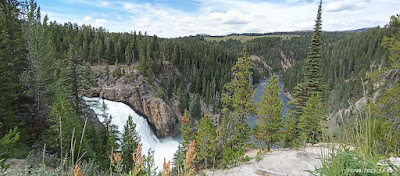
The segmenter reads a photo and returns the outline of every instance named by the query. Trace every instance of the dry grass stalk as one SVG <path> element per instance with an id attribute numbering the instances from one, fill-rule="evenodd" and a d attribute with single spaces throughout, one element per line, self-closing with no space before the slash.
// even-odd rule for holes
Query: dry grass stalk
<path id="1" fill-rule="evenodd" d="M 117 169 L 120 175 L 122 175 L 120 164 L 121 160 L 121 155 L 118 153 L 113 153 L 112 157 L 110 154 L 109 156 L 111 163 L 112 166 Z"/>
<path id="2" fill-rule="evenodd" d="M 81 172 L 81 169 L 79 165 L 75 165 L 75 167 L 73 171 L 74 175 L 75 176 L 84 176 L 84 173 Z"/>
<path id="3" fill-rule="evenodd" d="M 140 172 L 143 161 L 144 163 L 144 159 L 141 155 L 141 145 L 139 144 L 137 148 L 136 153 L 132 154 L 132 158 L 134 162 L 135 167 L 134 167 L 133 171 L 134 172 L 129 175 L 133 175 L 135 176 Z"/>
<path id="4" fill-rule="evenodd" d="M 197 155 L 198 154 L 194 151 L 196 150 L 195 145 L 195 140 L 194 140 L 190 142 L 189 147 L 186 153 L 186 156 L 184 162 L 184 175 L 187 176 L 191 176 L 194 172 L 194 166 L 192 164 L 194 160 Z"/>
<path id="5" fill-rule="evenodd" d="M 165 157 L 164 160 L 163 167 L 162 176 L 169 176 L 170 174 L 170 166 L 171 162 L 169 160 L 167 164 Z"/>

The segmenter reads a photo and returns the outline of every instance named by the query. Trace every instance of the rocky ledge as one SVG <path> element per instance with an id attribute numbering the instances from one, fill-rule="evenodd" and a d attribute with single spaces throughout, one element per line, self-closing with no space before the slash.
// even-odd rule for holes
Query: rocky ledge
<path id="1" fill-rule="evenodd" d="M 164 101 L 156 96 L 156 92 L 154 87 L 158 87 L 156 84 L 150 85 L 144 77 L 140 75 L 136 69 L 132 69 L 126 68 L 125 76 L 118 78 L 113 78 L 111 75 L 105 76 L 98 72 L 97 81 L 97 86 L 91 88 L 87 96 L 92 97 L 100 97 L 114 101 L 122 102 L 130 106 L 140 115 L 144 116 L 155 131 L 157 137 L 161 138 L 173 136 L 177 133 L 176 114 L 180 114 L 175 112 L 176 108 L 172 108 Z"/>

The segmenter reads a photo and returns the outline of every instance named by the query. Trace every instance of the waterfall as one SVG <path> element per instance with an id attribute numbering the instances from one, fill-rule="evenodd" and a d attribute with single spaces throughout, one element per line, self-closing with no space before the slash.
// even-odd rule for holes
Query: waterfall
<path id="1" fill-rule="evenodd" d="M 129 114 L 132 118 L 132 120 L 136 125 L 136 132 L 140 135 L 141 139 L 142 149 L 142 155 L 147 153 L 148 149 L 154 150 L 154 160 L 155 164 L 158 168 L 158 171 L 161 171 L 163 166 L 164 156 L 168 162 L 169 159 L 172 163 L 174 153 L 178 150 L 179 141 L 170 137 L 161 139 L 158 139 L 154 133 L 151 129 L 147 121 L 143 117 L 138 115 L 133 109 L 124 103 L 111 101 L 99 98 L 91 98 L 83 97 L 85 102 L 96 114 L 100 122 L 104 121 L 102 114 L 101 108 L 103 101 L 106 106 L 105 114 L 112 115 L 111 124 L 116 125 L 121 135 L 124 131 L 124 125 L 126 124 Z"/>

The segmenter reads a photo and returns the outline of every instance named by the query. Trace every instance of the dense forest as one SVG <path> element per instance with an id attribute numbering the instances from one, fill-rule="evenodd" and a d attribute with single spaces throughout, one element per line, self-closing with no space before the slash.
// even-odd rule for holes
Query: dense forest
<path id="1" fill-rule="evenodd" d="M 325 46 L 323 48 L 323 63 L 322 67 L 323 78 L 322 83 L 327 86 L 324 93 L 327 97 L 325 102 L 330 105 L 330 110 L 336 110 L 339 108 L 345 108 L 349 106 L 349 102 L 353 103 L 358 100 L 363 96 L 363 85 L 368 84 L 367 89 L 369 97 L 375 90 L 371 90 L 373 81 L 369 81 L 367 73 L 368 73 L 377 68 L 385 67 L 388 63 L 389 53 L 381 44 L 384 36 L 390 34 L 390 29 L 386 28 L 374 28 L 362 33 L 355 33 L 347 36 L 333 43 L 325 42 Z M 288 69 L 283 76 L 283 81 L 286 91 L 292 92 L 295 85 L 302 81 L 302 77 L 301 73 L 304 62 L 301 61 L 294 66 Z"/>
<path id="2" fill-rule="evenodd" d="M 1 0 L 0 7 L 0 174 L 11 175 L 31 174 L 76 175 L 166 175 L 192 175 L 208 168 L 225 169 L 251 160 L 245 153 L 248 148 L 258 148 L 261 157 L 263 151 L 270 151 L 274 146 L 298 148 L 308 143 L 335 142 L 354 146 L 355 150 L 332 150 L 336 155 L 322 161 L 322 167 L 311 172 L 318 175 L 347 175 L 349 168 L 382 168 L 381 159 L 390 156 L 399 156 L 399 120 L 399 50 L 400 27 L 399 16 L 392 16 L 389 26 L 367 29 L 360 32 L 322 32 L 322 0 L 319 5 L 314 31 L 276 33 L 244 42 L 236 40 L 206 41 L 202 35 L 169 39 L 150 36 L 145 32 L 113 33 L 105 29 L 71 23 L 60 24 L 41 14 L 39 5 L 35 1 Z M 123 66 L 131 66 L 139 71 L 150 86 L 159 87 L 159 97 L 170 104 L 176 97 L 182 118 L 177 121 L 182 137 L 173 161 L 164 161 L 164 168 L 156 168 L 154 164 L 154 151 L 141 151 L 141 139 L 135 131 L 136 125 L 129 116 L 122 134 L 118 134 L 117 128 L 109 123 L 112 117 L 104 116 L 105 121 L 97 124 L 88 119 L 88 109 L 81 97 L 92 87 L 96 87 L 96 79 L 104 74 L 115 78 L 128 77 L 131 82 L 137 80 Z M 347 107 L 364 96 L 370 98 L 363 109 L 353 115 L 359 118 L 347 118 L 338 123 L 339 131 L 332 136 L 325 134 L 322 125 L 331 113 Z M 254 86 L 259 80 L 270 78 L 259 103 L 253 103 Z M 279 99 L 280 90 L 292 95 L 291 108 L 282 121 L 282 103 Z M 10 158 L 25 159 L 29 166 L 24 170 L 9 170 L 6 161 Z M 202 112 L 201 102 L 213 108 L 211 113 L 219 115 L 217 120 Z M 258 115 L 255 128 L 251 129 L 246 119 L 250 115 Z M 94 74 L 92 67 L 104 66 L 104 72 Z M 279 86 L 277 75 L 281 75 L 284 91 Z M 173 69 L 167 74 L 161 72 L 164 66 Z M 266 35 L 262 34 L 242 34 L 247 36 Z M 393 165 L 394 173 L 400 170 Z M 344 164 L 335 160 L 344 160 Z M 109 66 L 115 67 L 111 72 Z M 103 103 L 102 112 L 106 109 Z"/>

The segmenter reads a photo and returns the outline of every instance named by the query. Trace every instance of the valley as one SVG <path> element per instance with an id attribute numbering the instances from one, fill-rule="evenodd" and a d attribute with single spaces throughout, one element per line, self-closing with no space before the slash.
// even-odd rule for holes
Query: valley
<path id="1" fill-rule="evenodd" d="M 139 176 L 244 175 L 397 175 L 400 171 L 400 110 L 398 105 L 400 101 L 399 67 L 400 63 L 400 15 L 385 16 L 385 26 L 377 22 L 383 12 L 376 13 L 376 20 L 364 20 L 362 24 L 351 15 L 352 23 L 343 18 L 339 23 L 340 14 L 354 12 L 336 8 L 339 1 L 288 2 L 256 2 L 239 0 L 231 3 L 190 1 L 178 5 L 173 2 L 157 2 L 105 1 L 36 1 L 2 0 L 0 7 L 0 175 L 102 175 Z M 268 9 L 271 5 L 276 8 L 286 7 L 293 15 L 287 16 L 283 12 L 276 20 L 255 11 Z M 188 2 L 197 14 L 180 11 L 177 7 L 186 7 Z M 238 4 L 246 4 L 254 10 L 245 15 Z M 363 2 L 378 8 L 391 2 Z M 105 10 L 101 16 L 91 17 L 87 13 L 97 14 L 96 10 Z M 212 5 L 218 5 L 227 11 L 214 11 Z M 78 13 L 60 18 L 59 14 L 72 12 Z M 299 17 L 289 26 L 292 16 Z M 168 27 L 156 20 L 161 17 Z M 63 22 L 73 16 L 72 22 Z M 355 21 L 359 25 L 349 28 Z M 190 31 L 188 35 L 175 35 Z M 86 7 L 86 13 L 78 5 Z M 236 7 L 234 11 L 224 7 Z M 112 20 L 105 17 L 114 14 Z M 210 35 L 203 31 L 215 32 Z M 267 20 L 271 25 L 264 25 Z M 158 31 L 162 37 L 153 32 Z"/>

